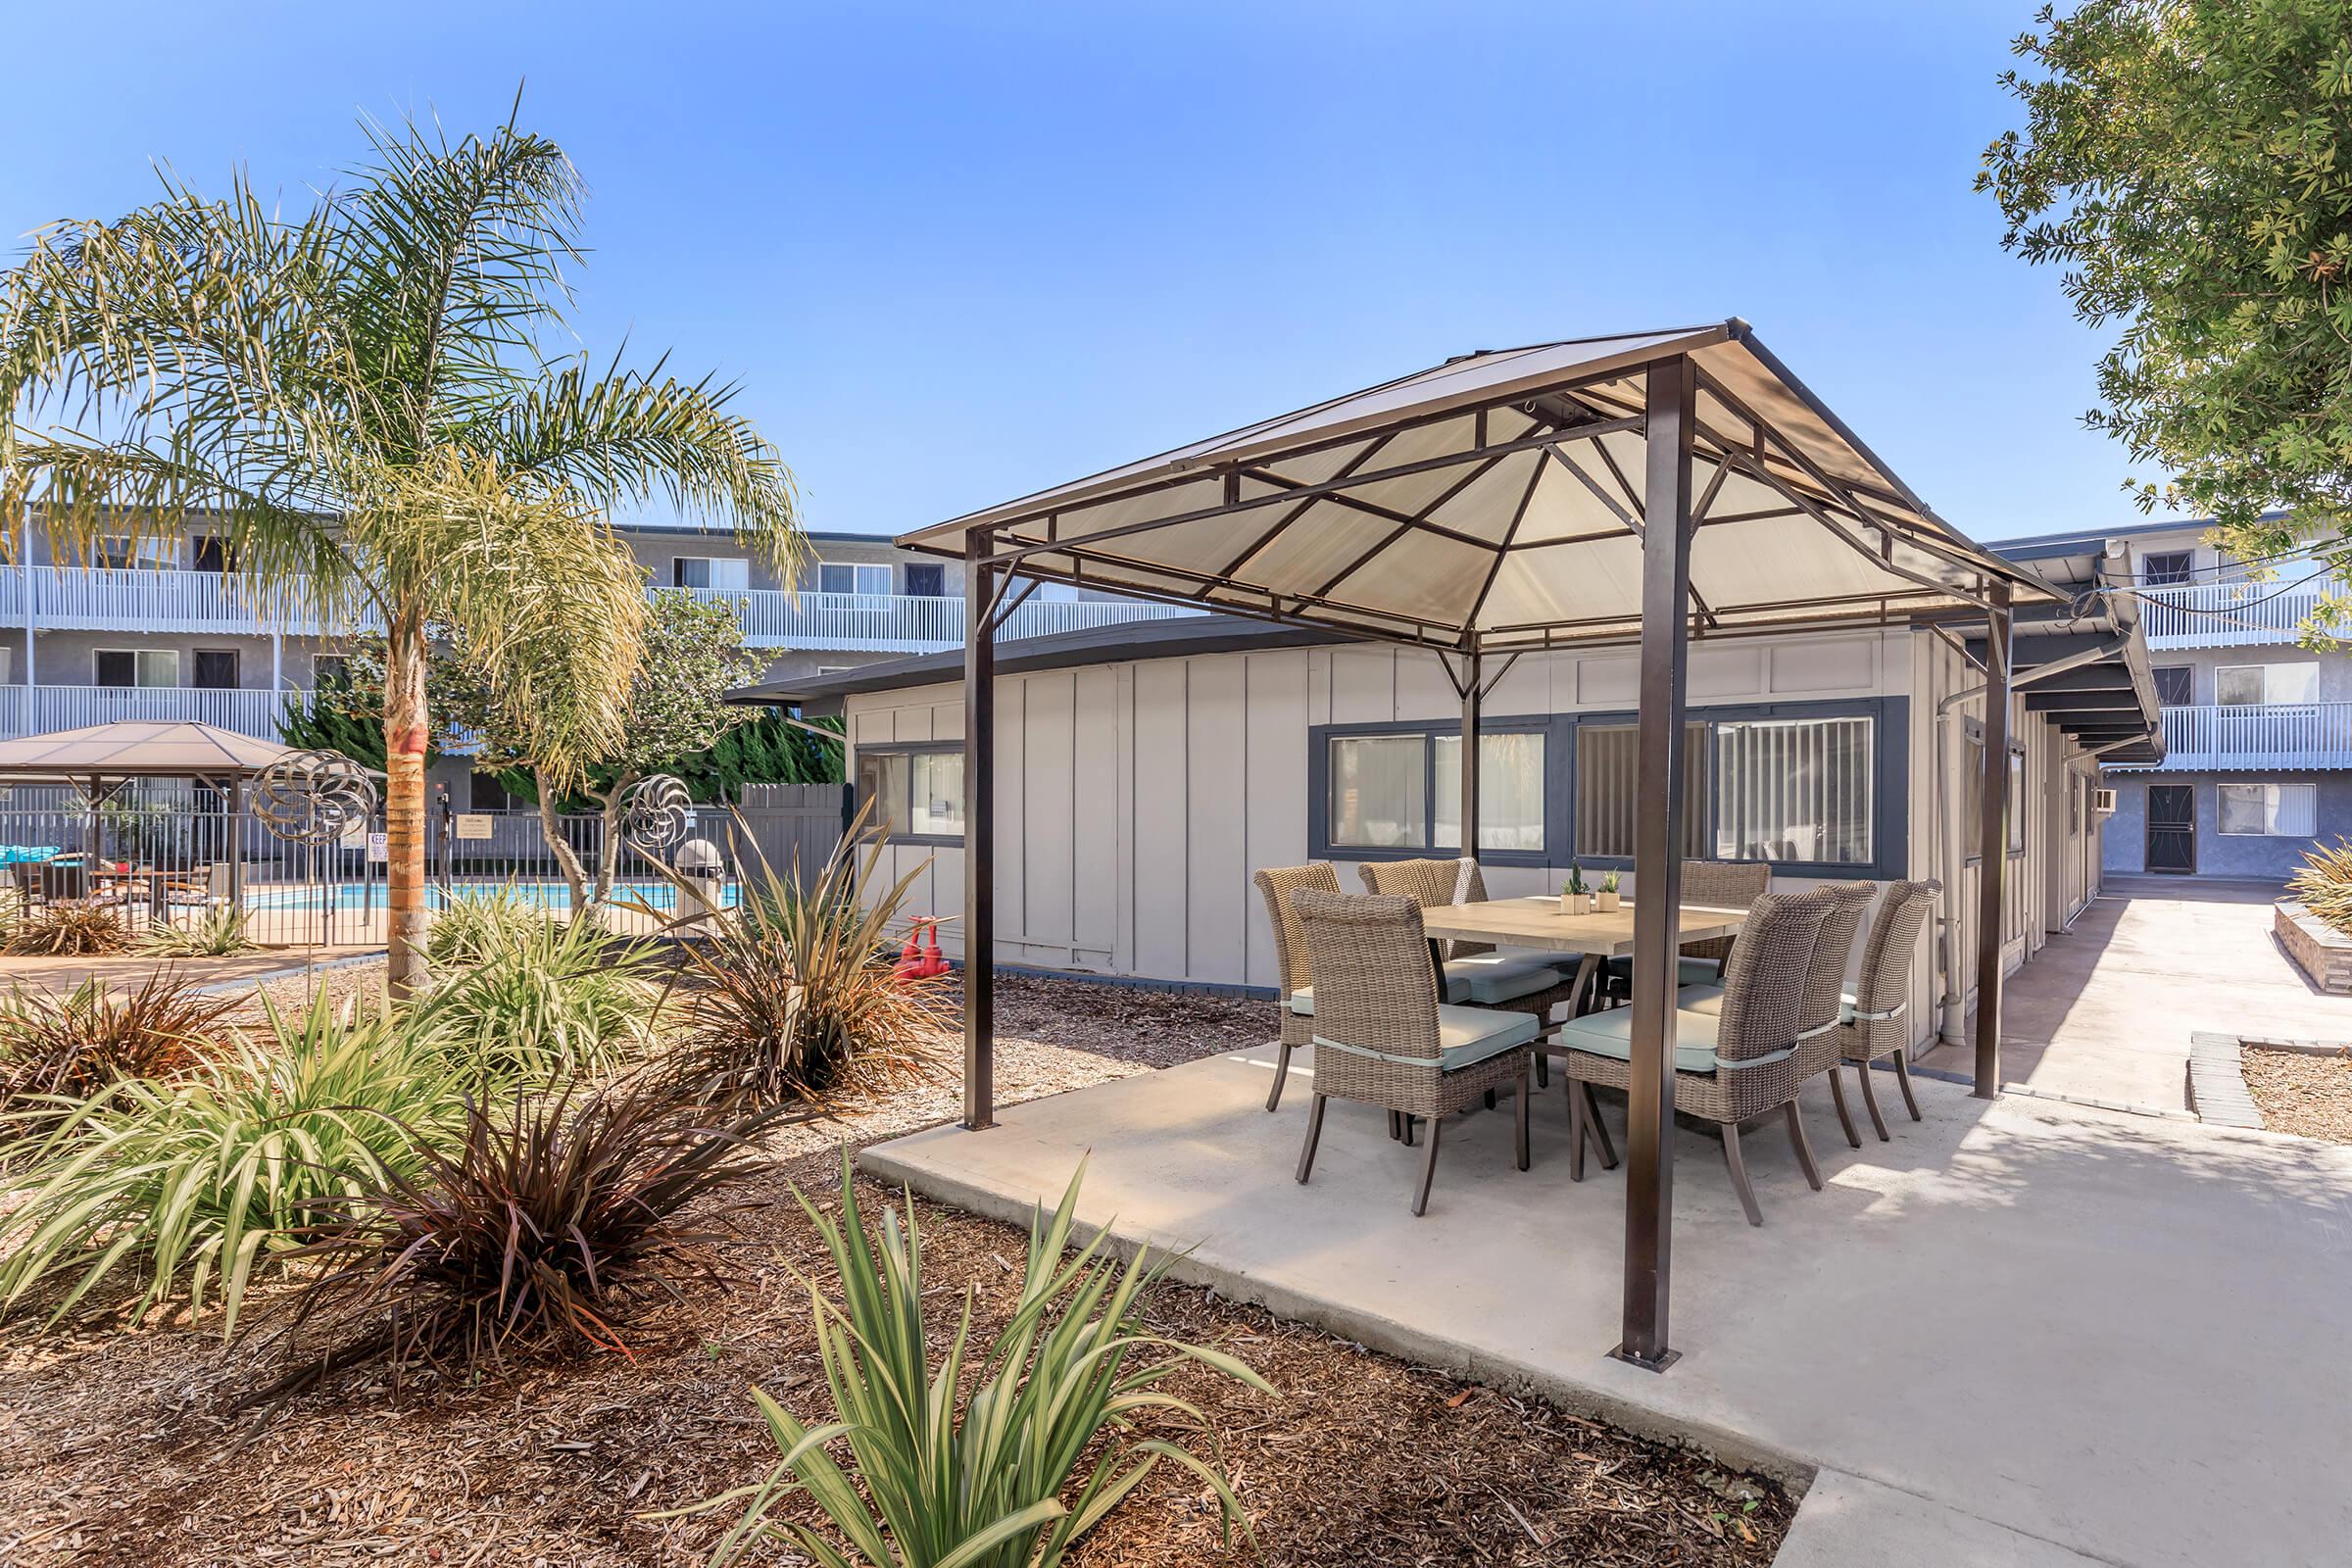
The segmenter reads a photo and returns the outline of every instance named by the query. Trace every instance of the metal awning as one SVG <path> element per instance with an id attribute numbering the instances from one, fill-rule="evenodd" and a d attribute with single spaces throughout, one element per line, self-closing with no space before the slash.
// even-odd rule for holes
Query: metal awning
<path id="1" fill-rule="evenodd" d="M 2041 578 L 2067 596 L 2065 602 L 2019 612 L 2013 629 L 2014 684 L 2024 693 L 2027 711 L 2047 720 L 2105 763 L 2149 766 L 2163 760 L 2165 742 L 2145 640 L 2139 631 L 2139 601 L 2132 594 L 2107 592 L 2113 575 L 2130 581 L 2132 570 L 2120 543 L 2093 536 L 2058 549 L 2037 541 L 2032 558 Z M 1970 641 L 1970 656 L 1983 663 L 1984 639 L 1980 627 Z"/>
<path id="2" fill-rule="evenodd" d="M 1648 507 L 1643 419 L 1646 366 L 1681 356 L 1697 372 L 1690 480 L 1696 530 L 1690 555 L 1690 612 L 1697 635 L 1982 610 L 1992 582 L 2007 582 L 2019 607 L 2058 600 L 2035 574 L 1970 541 L 1932 511 L 1735 319 L 1718 325 L 1585 339 L 1481 353 L 902 536 L 902 547 L 958 558 L 985 536 L 987 562 L 1029 577 L 1334 627 L 1441 649 L 1493 652 L 1625 639 L 1640 631 L 1642 546 Z"/>

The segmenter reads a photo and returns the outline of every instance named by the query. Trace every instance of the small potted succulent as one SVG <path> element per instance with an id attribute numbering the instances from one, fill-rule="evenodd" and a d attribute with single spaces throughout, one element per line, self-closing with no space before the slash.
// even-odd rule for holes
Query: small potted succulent
<path id="1" fill-rule="evenodd" d="M 1562 914 L 1587 914 L 1592 912 L 1593 899 L 1583 879 L 1580 864 L 1572 862 L 1568 879 L 1563 885 L 1560 903 Z"/>
<path id="2" fill-rule="evenodd" d="M 1597 897 L 1597 907 L 1599 912 L 1617 912 L 1621 906 L 1619 872 L 1612 870 L 1604 874 L 1599 883 Z"/>

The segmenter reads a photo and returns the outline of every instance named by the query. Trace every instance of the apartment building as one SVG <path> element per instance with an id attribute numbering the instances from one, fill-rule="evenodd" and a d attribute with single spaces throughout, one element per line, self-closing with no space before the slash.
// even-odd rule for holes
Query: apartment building
<path id="1" fill-rule="evenodd" d="M 267 614 L 228 573 L 227 545 L 215 525 L 197 518 L 172 538 L 113 542 L 92 564 L 63 561 L 38 526 L 27 529 L 24 559 L 0 568 L 0 739 L 128 718 L 196 719 L 246 734 L 274 738 L 287 708 L 306 703 L 321 672 L 370 621 L 302 596 Z M 898 551 L 885 537 L 812 531 L 809 564 L 796 591 L 723 530 L 636 524 L 619 531 L 655 587 L 673 587 L 722 601 L 734 610 L 750 646 L 767 657 L 769 680 L 841 674 L 872 662 L 961 647 L 965 612 L 959 565 Z M 1097 628 L 1188 612 L 1064 589 L 1044 589 L 1013 611 L 1003 633 L 1007 639 Z M 463 785 L 463 764 L 451 764 L 442 782 Z"/>
<path id="2" fill-rule="evenodd" d="M 2327 591 L 2343 592 L 2308 561 L 2276 561 L 2270 581 L 2248 582 L 2246 566 L 2227 561 L 2204 537 L 2210 524 L 2195 521 L 2147 524 L 2017 541 L 1994 547 L 2022 563 L 2079 551 L 2092 538 L 2105 544 L 2104 588 L 2137 598 L 2161 710 L 2166 756 L 2154 766 L 2110 765 L 2105 772 L 2117 804 L 2104 835 L 2104 864 L 2109 871 L 2270 880 L 2283 879 L 2315 845 L 2352 832 L 2352 656 L 2312 653 L 2297 644 L 2301 626 Z"/>

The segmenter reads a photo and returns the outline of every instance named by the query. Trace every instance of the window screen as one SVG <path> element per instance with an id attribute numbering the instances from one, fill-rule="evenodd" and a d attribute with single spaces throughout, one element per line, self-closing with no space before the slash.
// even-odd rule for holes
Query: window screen
<path id="1" fill-rule="evenodd" d="M 1424 848 L 1428 842 L 1426 738 L 1419 735 L 1335 737 L 1330 741 L 1328 794 L 1329 842 L 1337 848 Z"/>
<path id="2" fill-rule="evenodd" d="M 2181 707 L 2194 705 L 2194 670 L 2192 666 L 2157 666 L 2152 669 L 2153 682 L 2161 707 Z"/>
<path id="3" fill-rule="evenodd" d="M 1540 732 L 1481 733 L 1479 796 L 1481 851 L 1541 852 L 1544 847 L 1544 736 Z M 1460 739 L 1458 735 L 1434 737 L 1434 777 L 1435 826 L 1432 838 L 1436 848 L 1460 848 Z"/>
<path id="4" fill-rule="evenodd" d="M 1638 726 L 1585 723 L 1577 728 L 1576 847 L 1579 856 L 1631 858 L 1635 853 L 1635 820 L 1640 792 L 1638 781 Z M 1686 771 L 1684 855 L 1694 858 L 1708 855 L 1708 776 L 1705 764 L 1706 726 L 1699 722 L 1686 725 Z"/>
<path id="5" fill-rule="evenodd" d="M 1733 721 L 1715 727 L 1715 855 L 1721 859 L 1761 859 L 1800 863 L 1853 863 L 1873 860 L 1875 717 L 1858 716 Z"/>
<path id="6" fill-rule="evenodd" d="M 891 591 L 891 568 L 887 565 L 819 563 L 817 588 L 823 593 L 888 595 Z"/>
<path id="7" fill-rule="evenodd" d="M 178 654 L 176 650 L 154 650 L 128 651 L 99 650 L 93 656 L 94 684 L 111 687 L 175 687 L 179 685 Z"/>
<path id="8" fill-rule="evenodd" d="M 964 757 L 960 751 L 914 753 L 911 758 L 909 820 L 915 835 L 959 836 L 963 831 Z"/>

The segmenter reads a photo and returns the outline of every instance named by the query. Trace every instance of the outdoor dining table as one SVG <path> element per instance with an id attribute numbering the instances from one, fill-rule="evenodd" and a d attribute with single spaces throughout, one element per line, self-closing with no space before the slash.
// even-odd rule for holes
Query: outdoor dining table
<path id="1" fill-rule="evenodd" d="M 1447 939 L 1484 943 L 1498 947 L 1583 955 L 1574 980 L 1580 1007 L 1588 1004 L 1596 971 L 1604 957 L 1628 956 L 1634 951 L 1635 910 L 1630 899 L 1616 911 L 1563 914 L 1556 897 L 1523 897 L 1428 907 L 1423 910 L 1424 933 L 1433 941 Z M 1678 945 L 1738 935 L 1747 918 L 1744 909 L 1683 905 L 1679 911 Z"/>

